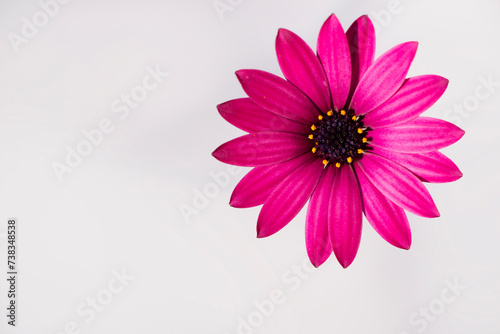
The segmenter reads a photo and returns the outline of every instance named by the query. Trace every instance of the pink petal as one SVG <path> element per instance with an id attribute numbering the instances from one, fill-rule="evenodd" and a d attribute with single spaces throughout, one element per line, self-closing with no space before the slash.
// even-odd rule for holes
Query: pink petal
<path id="1" fill-rule="evenodd" d="M 212 154 L 218 160 L 229 164 L 241 166 L 251 166 L 249 167 L 268 165 L 274 164 L 294 158 L 308 151 L 311 146 L 311 142 L 306 136 L 291 133 L 277 132 L 258 132 L 242 136 L 225 143 L 218 147 Z"/>
<path id="2" fill-rule="evenodd" d="M 310 133 L 310 127 L 302 123 L 299 123 L 275 114 L 262 108 L 256 104 L 249 98 L 242 98 L 229 101 L 218 105 L 217 108 L 221 116 L 227 121 L 233 125 L 247 132 L 276 131 L 303 133 Z"/>
<path id="3" fill-rule="evenodd" d="M 302 165 L 316 157 L 308 152 L 296 158 L 280 163 L 269 166 L 262 166 L 256 167 L 246 174 L 240 182 L 236 186 L 231 196 L 230 203 L 231 206 L 239 208 L 245 208 L 262 205 L 277 185 L 281 183 L 289 174 Z"/>
<path id="4" fill-rule="evenodd" d="M 419 117 L 411 121 L 391 127 L 385 128 L 376 128 L 369 132 L 369 136 L 373 138 L 371 145 L 399 152 L 414 153 L 436 151 L 444 147 L 451 145 L 457 141 L 464 135 L 464 131 L 453 124 L 439 119 L 424 117 Z"/>
<path id="5" fill-rule="evenodd" d="M 330 93 L 326 76 L 324 71 L 316 55 L 306 43 L 298 36 L 292 32 L 285 29 L 280 29 L 276 39 L 276 50 L 280 67 L 285 77 L 292 83 L 301 90 L 325 113 L 331 109 Z"/>
<path id="6" fill-rule="evenodd" d="M 382 157 L 372 154 L 366 153 L 362 160 L 358 160 L 358 164 L 372 184 L 386 197 L 395 204 L 417 215 L 425 217 L 438 217 L 439 213 L 428 191 L 419 179 L 410 171 L 398 164 Z"/>
<path id="7" fill-rule="evenodd" d="M 374 62 L 376 41 L 374 27 L 371 21 L 367 15 L 363 15 L 355 21 L 347 31 L 346 35 L 350 50 L 351 58 L 352 70 L 351 85 L 349 95 L 351 98 L 361 78 L 372 64 Z"/>
<path id="8" fill-rule="evenodd" d="M 416 52 L 418 44 L 417 42 L 408 42 L 396 46 L 385 53 L 379 58 L 372 65 L 361 79 L 353 95 L 350 108 L 355 110 L 356 114 L 364 114 L 376 108 L 389 99 L 402 85 Z"/>
<path id="9" fill-rule="evenodd" d="M 307 252 L 311 263 L 317 268 L 326 261 L 332 252 L 332 248 L 330 244 L 328 229 L 329 220 L 328 213 L 328 209 L 330 202 L 332 188 L 336 172 L 336 168 L 326 168 L 323 173 L 321 178 L 311 198 L 308 208 L 306 219 L 306 228 L 305 232 Z"/>
<path id="10" fill-rule="evenodd" d="M 286 118 L 310 125 L 314 122 L 319 114 L 319 110 L 317 108 L 305 94 L 289 82 L 281 78 L 270 73 L 258 70 L 239 70 L 236 74 L 244 90 L 251 99 L 257 104 L 263 108 Z"/>
<path id="11" fill-rule="evenodd" d="M 320 31 L 318 39 L 317 52 L 327 76 L 329 83 L 334 109 L 338 111 L 345 107 L 349 92 L 351 80 L 351 59 L 349 47 L 344 31 L 339 21 L 333 13 L 325 22 Z"/>
<path id="12" fill-rule="evenodd" d="M 338 171 L 333 183 L 332 193 L 328 212 L 329 220 L 329 228 L 330 242 L 337 259 L 342 266 L 346 268 L 351 264 L 355 257 L 360 243 L 362 227 L 362 202 L 358 182 L 350 166 L 346 165 Z"/>
<path id="13" fill-rule="evenodd" d="M 390 99 L 374 110 L 366 114 L 364 121 L 365 124 L 373 128 L 380 127 L 386 127 L 407 122 L 419 116 L 433 105 L 444 93 L 448 85 L 448 80 L 442 77 L 434 75 L 423 75 L 406 79 L 402 87 Z"/>
<path id="14" fill-rule="evenodd" d="M 311 196 L 320 178 L 324 166 L 319 158 L 310 163 L 306 163 L 294 171 L 279 184 L 269 196 L 262 208 L 259 215 L 257 226 L 257 237 L 261 238 L 269 236 L 277 232 L 290 222 L 301 210 Z"/>
<path id="15" fill-rule="evenodd" d="M 364 206 L 364 211 L 367 218 L 370 223 L 380 236 L 394 246 L 405 249 L 409 249 L 411 244 L 411 233 L 409 223 L 406 215 L 403 209 L 396 205 L 385 197 L 368 179 L 362 170 L 358 168 L 357 173 L 358 179 L 361 186 Z"/>
<path id="16" fill-rule="evenodd" d="M 414 173 L 424 182 L 439 183 L 450 182 L 455 181 L 462 177 L 462 173 L 456 165 L 448 158 L 443 154 L 437 151 L 433 152 L 419 153 L 403 153 L 386 150 L 378 147 L 374 147 L 373 153 L 380 155 L 401 165 Z"/>

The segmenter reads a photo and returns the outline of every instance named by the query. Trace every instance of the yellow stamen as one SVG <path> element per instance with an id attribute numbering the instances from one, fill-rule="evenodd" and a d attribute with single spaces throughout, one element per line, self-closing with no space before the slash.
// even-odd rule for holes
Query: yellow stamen
<path id="1" fill-rule="evenodd" d="M 340 113 L 343 117 L 344 116 L 346 115 L 346 111 L 345 110 L 341 110 Z"/>
<path id="2" fill-rule="evenodd" d="M 340 168 L 341 167 L 341 163 L 339 162 L 338 162 L 334 165 L 338 168 Z"/>
<path id="3" fill-rule="evenodd" d="M 328 117 L 329 116 L 332 116 L 333 114 L 333 112 L 331 110 L 327 112 Z"/>
<path id="4" fill-rule="evenodd" d="M 311 130 L 314 131 L 316 130 L 316 126 L 314 124 L 311 126 Z"/>
<path id="5" fill-rule="evenodd" d="M 360 135 L 361 134 L 363 133 L 363 129 L 359 128 L 358 127 L 357 131 Z"/>
<path id="6" fill-rule="evenodd" d="M 328 164 L 328 160 L 325 159 L 321 162 L 326 166 Z"/>
<path id="7" fill-rule="evenodd" d="M 320 114 L 318 117 L 319 120 L 322 120 L 323 118 L 322 114 L 321 116 Z"/>
<path id="8" fill-rule="evenodd" d="M 352 118 L 353 121 L 356 121 L 357 119 L 356 115 L 355 117 L 354 115 Z"/>
<path id="9" fill-rule="evenodd" d="M 312 153 L 316 153 L 317 149 L 318 148 L 314 147 L 312 149 Z"/>
<path id="10" fill-rule="evenodd" d="M 348 157 L 347 160 L 348 163 L 352 163 L 353 160 L 352 157 Z"/>
<path id="11" fill-rule="evenodd" d="M 363 150 L 362 149 L 358 149 L 357 152 L 358 154 L 362 154 L 363 152 Z"/>
<path id="12" fill-rule="evenodd" d="M 316 147 L 318 145 L 320 144 L 317 142 L 315 142 Z"/>
<path id="13" fill-rule="evenodd" d="M 362 140 L 363 143 L 366 143 L 367 142 L 367 138 L 365 136 Z"/>

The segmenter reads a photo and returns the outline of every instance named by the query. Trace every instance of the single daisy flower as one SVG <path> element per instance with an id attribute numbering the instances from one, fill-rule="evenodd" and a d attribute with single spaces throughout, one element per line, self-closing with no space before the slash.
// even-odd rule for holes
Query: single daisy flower
<path id="1" fill-rule="evenodd" d="M 410 249 L 411 231 L 405 211 L 424 217 L 439 217 L 439 212 L 423 182 L 441 183 L 455 181 L 463 175 L 456 165 L 438 150 L 457 142 L 465 132 L 449 122 L 420 115 L 439 99 L 447 88 L 448 80 L 435 74 L 405 78 L 416 53 L 418 42 L 408 42 L 395 46 L 375 60 L 375 34 L 373 25 L 367 16 L 360 17 L 345 33 L 337 17 L 332 14 L 321 27 L 317 45 L 317 54 L 299 37 L 290 31 L 280 28 L 276 41 L 277 58 L 286 80 L 272 74 L 258 70 L 241 70 L 235 73 L 248 97 L 229 101 L 218 106 L 220 115 L 233 125 L 249 133 L 223 144 L 213 152 L 213 156 L 222 162 L 234 165 L 255 167 L 236 185 L 229 204 L 240 209 L 264 204 L 257 220 L 257 237 L 262 238 L 276 233 L 291 221 L 308 202 L 305 231 L 307 252 L 312 264 L 318 268 L 333 252 L 344 269 L 355 259 L 361 238 L 363 214 L 376 231 L 389 243 L 399 248 Z"/>

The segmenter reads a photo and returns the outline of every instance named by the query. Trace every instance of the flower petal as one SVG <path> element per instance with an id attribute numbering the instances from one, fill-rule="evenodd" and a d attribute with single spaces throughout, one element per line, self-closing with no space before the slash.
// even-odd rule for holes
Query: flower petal
<path id="1" fill-rule="evenodd" d="M 453 162 L 443 154 L 437 151 L 422 153 L 401 153 L 383 149 L 375 146 L 372 152 L 395 162 L 401 165 L 414 173 L 424 182 L 438 183 L 442 183 L 455 181 L 461 178 L 463 174 Z"/>
<path id="2" fill-rule="evenodd" d="M 248 98 L 242 98 L 229 101 L 221 104 L 216 107 L 223 118 L 231 124 L 247 132 L 276 131 L 303 133 L 307 133 L 310 132 L 310 127 L 304 124 L 296 122 L 273 113 L 260 107 Z"/>
<path id="3" fill-rule="evenodd" d="M 325 113 L 331 109 L 331 101 L 328 83 L 325 73 L 317 57 L 310 47 L 298 36 L 289 30 L 284 29 L 280 29 L 276 39 L 276 50 L 280 67 L 285 77 L 309 97 L 316 105 L 321 110 Z"/>
<path id="4" fill-rule="evenodd" d="M 372 64 L 374 60 L 375 54 L 376 39 L 374 27 L 371 21 L 367 15 L 363 15 L 355 21 L 347 31 L 346 35 L 350 50 L 352 71 L 351 84 L 349 96 L 351 98 L 361 78 Z"/>
<path id="5" fill-rule="evenodd" d="M 317 159 L 303 165 L 294 171 L 279 184 L 269 196 L 262 208 L 259 215 L 257 225 L 257 237 L 261 238 L 269 236 L 277 232 L 290 222 L 301 210 L 311 196 L 320 178 L 323 169 L 323 165 L 320 159 Z"/>
<path id="6" fill-rule="evenodd" d="M 396 46 L 389 50 L 376 60 L 361 79 L 353 95 L 350 108 L 355 110 L 356 114 L 364 114 L 376 108 L 389 99 L 400 88 L 404 81 L 407 73 L 416 53 L 418 42 L 408 42 Z"/>
<path id="7" fill-rule="evenodd" d="M 464 135 L 464 131 L 453 124 L 439 119 L 424 117 L 419 117 L 411 121 L 391 127 L 385 128 L 376 128 L 368 133 L 373 139 L 371 145 L 399 152 L 414 153 L 436 151 L 442 148 L 450 145 L 456 142 Z"/>
<path id="8" fill-rule="evenodd" d="M 372 184 L 386 197 L 395 204 L 417 215 L 425 217 L 438 217 L 439 213 L 429 192 L 418 178 L 411 172 L 400 165 L 385 158 L 372 154 L 366 153 L 362 160 L 358 160 L 358 164 Z"/>
<path id="9" fill-rule="evenodd" d="M 322 64 L 328 79 L 332 98 L 333 106 L 337 111 L 345 107 L 349 92 L 351 80 L 351 59 L 349 47 L 345 33 L 339 21 L 333 13 L 325 22 L 322 27 L 319 34 L 317 48 L 317 52 Z"/>
<path id="10" fill-rule="evenodd" d="M 386 127 L 406 122 L 416 118 L 428 109 L 442 96 L 446 89 L 449 81 L 442 77 L 434 75 L 423 75 L 406 79 L 402 86 L 390 99 L 374 110 L 366 114 L 364 121 L 365 124 L 373 128 L 378 127 Z"/>
<path id="11" fill-rule="evenodd" d="M 277 132 L 257 132 L 236 138 L 219 146 L 212 154 L 217 159 L 222 162 L 234 165 L 251 167 L 275 164 L 284 161 L 297 157 L 310 149 L 311 145 L 310 141 L 306 136 L 291 133 Z"/>
<path id="12" fill-rule="evenodd" d="M 306 153 L 298 157 L 281 163 L 268 166 L 260 166 L 253 169 L 242 178 L 235 188 L 231 196 L 230 203 L 231 206 L 239 208 L 245 208 L 257 206 L 263 204 L 274 189 L 278 185 L 292 172 L 299 167 L 313 159 L 316 156 Z"/>
<path id="13" fill-rule="evenodd" d="M 346 268 L 351 264 L 355 257 L 360 243 L 362 228 L 362 201 L 358 182 L 350 166 L 344 165 L 337 173 L 333 183 L 332 192 L 328 213 L 329 219 L 329 228 L 330 242 L 336 257 L 342 267 Z"/>
<path id="14" fill-rule="evenodd" d="M 305 232 L 307 252 L 311 263 L 317 268 L 326 261 L 332 252 L 332 248 L 330 244 L 328 229 L 329 218 L 328 213 L 333 184 L 336 172 L 336 168 L 326 168 L 323 173 L 321 178 L 312 196 L 308 207 L 306 219 L 306 228 Z"/>
<path id="15" fill-rule="evenodd" d="M 358 167 L 357 172 L 358 179 L 361 186 L 365 214 L 369 222 L 381 237 L 394 246 L 405 249 L 409 249 L 411 245 L 411 232 L 408 220 L 404 210 L 389 200 L 373 185 L 362 170 Z"/>
<path id="16" fill-rule="evenodd" d="M 320 112 L 317 108 L 305 94 L 289 82 L 281 78 L 270 73 L 258 70 L 239 70 L 236 74 L 244 90 L 251 99 L 261 107 L 286 118 L 304 123 L 308 125 L 315 121 Z"/>

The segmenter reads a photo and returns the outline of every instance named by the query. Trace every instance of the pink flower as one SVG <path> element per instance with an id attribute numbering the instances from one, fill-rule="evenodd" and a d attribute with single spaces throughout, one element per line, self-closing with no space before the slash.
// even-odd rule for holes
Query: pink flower
<path id="1" fill-rule="evenodd" d="M 295 217 L 308 201 L 305 235 L 308 255 L 313 265 L 319 267 L 333 252 L 344 269 L 354 260 L 360 243 L 363 213 L 375 230 L 389 243 L 399 248 L 410 249 L 411 233 L 405 210 L 422 217 L 439 217 L 439 212 L 423 182 L 441 183 L 458 180 L 463 175 L 455 164 L 438 150 L 454 143 L 463 136 L 464 131 L 452 124 L 442 120 L 419 116 L 438 100 L 447 88 L 448 80 L 435 74 L 405 78 L 417 49 L 418 42 L 409 42 L 397 45 L 374 61 L 375 37 L 373 25 L 367 16 L 360 17 L 345 33 L 336 16 L 331 14 L 318 33 L 317 56 L 302 39 L 290 31 L 280 28 L 276 41 L 277 60 L 286 79 L 258 70 L 240 70 L 236 74 L 249 98 L 232 100 L 217 106 L 221 116 L 235 126 L 249 133 L 223 144 L 212 153 L 215 158 L 229 164 L 255 167 L 236 185 L 229 204 L 241 208 L 263 205 L 257 221 L 257 237 L 267 237 L 279 231 Z"/>

